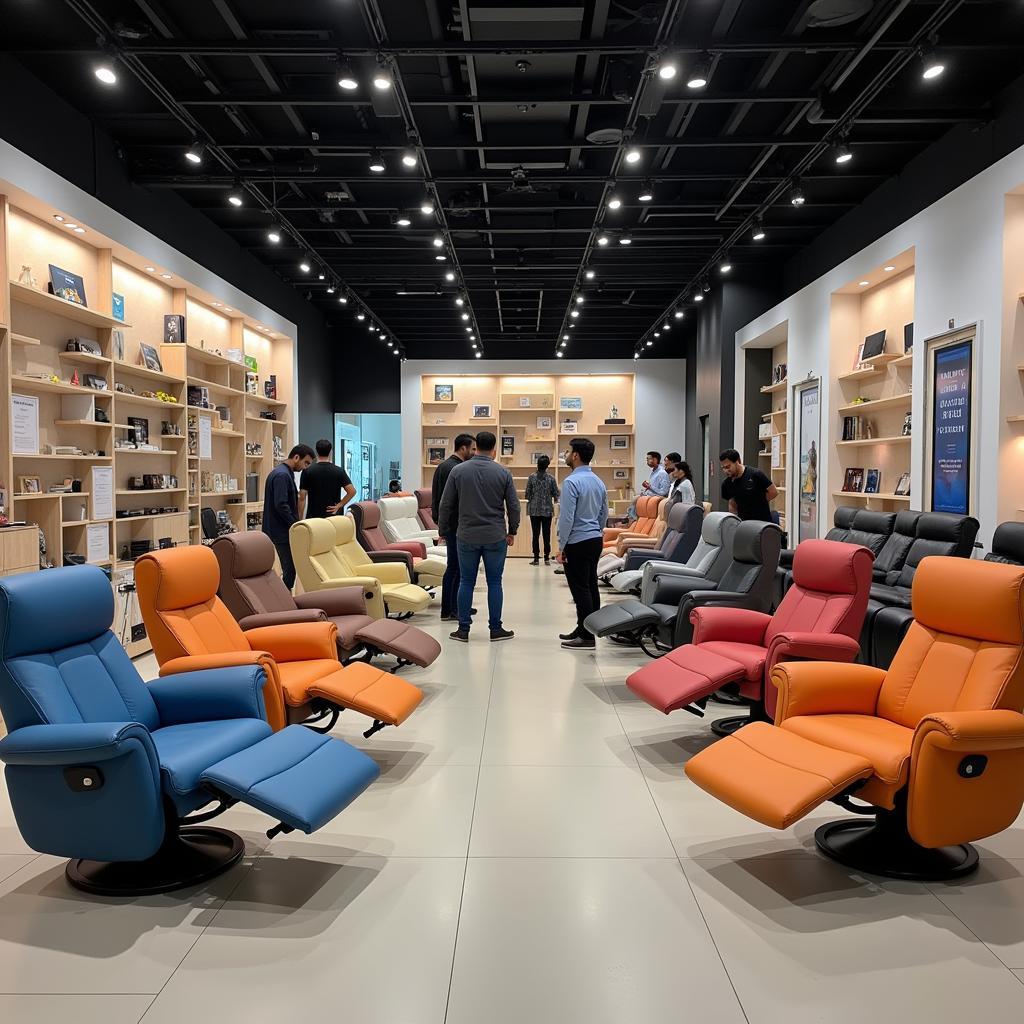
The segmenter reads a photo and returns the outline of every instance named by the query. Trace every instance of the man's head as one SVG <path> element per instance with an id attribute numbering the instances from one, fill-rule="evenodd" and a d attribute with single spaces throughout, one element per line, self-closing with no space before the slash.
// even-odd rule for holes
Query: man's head
<path id="1" fill-rule="evenodd" d="M 315 445 L 316 456 L 321 459 L 326 459 L 330 456 L 332 449 L 332 445 L 330 441 L 326 439 L 319 439 Z"/>
<path id="2" fill-rule="evenodd" d="M 646 460 L 648 467 L 655 470 L 659 465 L 661 460 L 661 456 L 659 452 L 655 451 L 648 451 L 647 453 Z"/>
<path id="3" fill-rule="evenodd" d="M 587 438 L 575 438 L 570 442 L 570 446 L 566 454 L 566 464 L 573 469 L 583 465 L 589 465 L 595 453 L 595 444 Z"/>
<path id="4" fill-rule="evenodd" d="M 454 454 L 464 461 L 471 456 L 475 446 L 475 440 L 473 436 L 466 433 L 461 433 L 455 437 L 453 444 Z"/>
<path id="5" fill-rule="evenodd" d="M 394 494 L 398 493 L 401 489 L 401 482 L 398 480 L 391 480 L 389 483 L 389 493 Z"/>
<path id="6" fill-rule="evenodd" d="M 481 431 L 476 436 L 476 444 L 477 454 L 493 458 L 497 442 L 496 437 L 491 431 Z"/>
<path id="7" fill-rule="evenodd" d="M 315 455 L 314 450 L 309 446 L 305 444 L 298 444 L 291 449 L 286 462 L 292 471 L 298 471 L 307 468 L 312 462 Z"/>
<path id="8" fill-rule="evenodd" d="M 744 467 L 741 461 L 740 453 L 735 449 L 728 449 L 720 453 L 720 461 L 722 472 L 727 476 L 731 478 L 739 477 L 744 472 Z"/>
<path id="9" fill-rule="evenodd" d="M 681 461 L 682 458 L 679 452 L 669 452 L 664 457 L 664 468 L 670 475 L 673 472 L 675 465 Z"/>

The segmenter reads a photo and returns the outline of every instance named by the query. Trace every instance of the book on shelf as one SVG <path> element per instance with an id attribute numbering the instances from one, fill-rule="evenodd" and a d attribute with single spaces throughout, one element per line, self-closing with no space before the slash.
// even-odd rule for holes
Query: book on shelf
<path id="1" fill-rule="evenodd" d="M 855 415 L 856 416 L 844 416 L 842 441 L 850 441 L 869 440 L 875 438 L 874 422 L 864 417 Z"/>

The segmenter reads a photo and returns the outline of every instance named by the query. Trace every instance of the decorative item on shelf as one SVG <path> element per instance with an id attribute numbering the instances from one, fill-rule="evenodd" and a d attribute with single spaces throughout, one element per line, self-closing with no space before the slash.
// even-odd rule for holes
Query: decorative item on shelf
<path id="1" fill-rule="evenodd" d="M 73 386 L 80 386 L 80 381 L 77 369 L 75 369 L 69 382 Z"/>
<path id="2" fill-rule="evenodd" d="M 184 316 L 179 314 L 166 314 L 163 316 L 164 332 L 164 342 L 172 344 L 186 343 L 186 320 Z"/>
<path id="3" fill-rule="evenodd" d="M 882 330 L 867 336 L 865 339 L 861 356 L 862 361 L 867 361 L 877 356 L 884 354 L 886 343 L 886 331 Z"/>
<path id="4" fill-rule="evenodd" d="M 149 444 L 149 425 L 148 418 L 142 417 L 133 417 L 127 417 L 127 423 L 129 427 L 129 436 L 136 446 Z"/>
<path id="5" fill-rule="evenodd" d="M 905 472 L 900 475 L 893 494 L 900 496 L 909 496 L 911 489 L 911 473 Z"/>
<path id="6" fill-rule="evenodd" d="M 515 450 L 515 440 L 514 435 L 503 434 L 501 437 L 501 446 L 500 453 L 502 457 L 510 457 L 514 456 Z"/>
<path id="7" fill-rule="evenodd" d="M 247 457 L 261 457 L 263 454 L 263 447 L 261 442 L 249 442 L 247 441 L 245 445 Z"/>
<path id="8" fill-rule="evenodd" d="M 613 479 L 618 480 L 629 480 L 629 469 L 613 469 Z"/>
<path id="9" fill-rule="evenodd" d="M 262 513 L 258 512 L 248 512 L 246 516 L 246 528 L 250 531 L 260 530 L 262 527 Z"/>
<path id="10" fill-rule="evenodd" d="M 125 319 L 125 297 L 121 294 L 114 292 L 112 296 L 111 313 L 114 318 L 123 322 Z"/>
<path id="11" fill-rule="evenodd" d="M 213 478 L 214 492 L 219 493 L 225 490 L 223 473 L 214 473 Z"/>
<path id="12" fill-rule="evenodd" d="M 428 465 L 439 465 L 446 459 L 446 447 L 428 447 L 426 461 Z"/>
<path id="13" fill-rule="evenodd" d="M 904 421 L 901 432 L 901 436 L 912 436 L 912 415 L 911 411 L 907 411 L 904 418 Z"/>
<path id="14" fill-rule="evenodd" d="M 119 381 L 115 381 L 114 387 L 114 391 L 121 394 L 125 394 L 134 395 L 135 393 L 134 388 Z"/>
<path id="15" fill-rule="evenodd" d="M 270 374 L 264 384 L 264 395 L 267 399 L 276 400 L 278 396 L 277 391 L 277 379 L 276 374 Z"/>
<path id="16" fill-rule="evenodd" d="M 44 445 L 43 453 L 50 455 L 80 455 L 84 454 L 80 447 L 73 445 L 56 445 L 48 443 Z"/>
<path id="17" fill-rule="evenodd" d="M 912 354 L 914 342 L 914 325 L 911 321 L 911 323 L 904 325 L 903 331 L 904 343 L 904 355 Z"/>
<path id="18" fill-rule="evenodd" d="M 627 450 L 629 447 L 629 435 L 609 435 L 609 446 L 611 450 Z"/>
<path id="19" fill-rule="evenodd" d="M 75 336 L 67 341 L 65 349 L 68 352 L 74 352 L 87 354 L 97 356 L 101 356 L 101 349 L 99 344 L 95 340 Z"/>
<path id="20" fill-rule="evenodd" d="M 187 390 L 187 404 L 192 407 L 196 408 L 211 409 L 212 407 L 209 396 L 209 391 L 207 387 L 195 385 L 188 385 Z"/>
<path id="21" fill-rule="evenodd" d="M 863 439 L 874 439 L 875 435 L 875 430 L 874 421 L 864 418 L 862 421 L 862 435 Z"/>
<path id="22" fill-rule="evenodd" d="M 561 397 L 559 407 L 561 411 L 582 411 L 583 405 L 582 397 Z"/>
<path id="23" fill-rule="evenodd" d="M 225 350 L 225 358 L 239 365 L 244 365 L 244 354 L 242 349 L 234 347 Z"/>
<path id="24" fill-rule="evenodd" d="M 545 455 L 545 452 L 541 451 L 532 451 L 530 454 L 530 462 L 535 465 L 539 460 L 539 459 Z"/>
<path id="25" fill-rule="evenodd" d="M 22 265 L 20 273 L 18 277 L 17 282 L 22 285 L 34 288 L 38 288 L 38 284 L 36 279 L 32 273 L 32 269 L 30 265 Z"/>
<path id="26" fill-rule="evenodd" d="M 843 492 L 859 493 L 863 490 L 864 474 L 864 469 L 859 467 L 850 467 L 845 470 Z"/>
<path id="27" fill-rule="evenodd" d="M 106 411 L 97 407 L 94 411 L 94 421 L 98 423 L 103 423 L 105 424 L 110 422 Z"/>
<path id="28" fill-rule="evenodd" d="M 125 341 L 124 332 L 120 329 L 114 329 L 112 332 L 112 355 L 115 360 L 120 361 L 124 361 L 125 355 Z"/>
<path id="29" fill-rule="evenodd" d="M 773 371 L 772 384 L 778 384 L 787 379 L 788 373 L 788 363 L 780 363 L 773 367 Z"/>
<path id="30" fill-rule="evenodd" d="M 108 391 L 108 386 L 107 380 L 101 376 L 93 374 L 84 374 L 83 377 L 85 387 L 100 391 Z M 71 382 L 77 384 L 77 369 L 74 375 L 76 379 Z"/>
<path id="31" fill-rule="evenodd" d="M 226 489 L 230 491 L 238 491 L 238 482 L 237 478 L 233 477 L 226 477 L 227 486 Z"/>
<path id="32" fill-rule="evenodd" d="M 258 360 L 253 356 L 245 354 L 243 360 L 246 369 L 254 373 L 258 373 L 259 369 Z"/>
<path id="33" fill-rule="evenodd" d="M 864 346 L 862 342 L 858 346 L 855 353 L 855 357 L 853 363 L 852 370 L 855 371 L 862 367 Z"/>
<path id="34" fill-rule="evenodd" d="M 577 421 L 571 420 L 563 420 L 561 424 L 561 432 L 565 434 L 574 434 L 578 432 L 578 425 Z"/>
<path id="35" fill-rule="evenodd" d="M 868 468 L 866 475 L 864 489 L 864 493 L 879 493 L 880 489 L 880 469 Z"/>
<path id="36" fill-rule="evenodd" d="M 178 437 L 183 436 L 179 425 L 170 421 L 161 421 L 161 435 L 168 437 Z"/>
<path id="37" fill-rule="evenodd" d="M 552 418 L 548 416 L 541 416 L 536 418 L 536 430 L 550 430 L 552 427 Z"/>
<path id="38" fill-rule="evenodd" d="M 48 265 L 49 273 L 49 290 L 51 294 L 70 302 L 84 306 L 87 306 L 85 287 L 82 276 L 71 273 L 51 264 Z"/>
<path id="39" fill-rule="evenodd" d="M 519 396 L 519 408 L 531 408 L 531 400 L 530 396 Z"/>
<path id="40" fill-rule="evenodd" d="M 139 343 L 139 349 L 141 365 L 150 370 L 158 372 L 163 372 L 162 362 L 159 353 L 155 347 L 144 343 Z"/>
<path id="41" fill-rule="evenodd" d="M 429 437 L 425 439 L 425 444 L 428 446 L 447 446 L 448 442 L 448 439 L 444 437 Z"/>
<path id="42" fill-rule="evenodd" d="M 18 477 L 18 488 L 20 494 L 36 494 L 41 493 L 41 484 L 39 476 L 25 476 L 23 475 Z"/>
<path id="43" fill-rule="evenodd" d="M 275 411 L 270 410 L 263 410 L 259 412 L 259 418 L 273 421 L 277 419 Z"/>
<path id="44" fill-rule="evenodd" d="M 284 457 L 283 440 L 280 436 L 275 435 L 273 439 L 273 457 L 275 461 L 282 461 Z"/>
<path id="45" fill-rule="evenodd" d="M 758 436 L 759 440 L 762 440 L 770 438 L 772 433 L 770 422 L 762 422 L 758 427 Z"/>
<path id="46" fill-rule="evenodd" d="M 492 416 L 491 406 L 488 404 L 481 404 L 479 405 L 474 405 L 473 408 L 472 418 L 477 419 L 490 419 Z"/>
<path id="47" fill-rule="evenodd" d="M 245 377 L 245 389 L 247 394 L 255 396 L 259 395 L 259 375 L 252 371 L 247 371 Z"/>

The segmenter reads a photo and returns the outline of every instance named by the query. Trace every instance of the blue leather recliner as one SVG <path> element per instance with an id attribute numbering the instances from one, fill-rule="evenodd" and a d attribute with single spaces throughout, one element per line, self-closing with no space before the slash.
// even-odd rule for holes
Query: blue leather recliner
<path id="1" fill-rule="evenodd" d="M 233 865 L 245 852 L 241 838 L 221 828 L 196 827 L 240 800 L 279 820 L 267 835 L 298 829 L 310 833 L 330 821 L 379 775 L 376 763 L 348 744 L 294 724 L 274 734 L 265 719 L 263 669 L 257 665 L 186 673 L 144 683 L 111 630 L 114 609 L 111 585 L 99 568 L 78 565 L 0 579 L 0 706 L 9 734 L 0 744 L 13 810 L 23 838 L 35 851 L 70 857 L 66 876 L 75 887 L 108 895 L 135 895 L 167 891 L 206 880 Z M 214 809 L 195 813 L 213 802 Z"/>

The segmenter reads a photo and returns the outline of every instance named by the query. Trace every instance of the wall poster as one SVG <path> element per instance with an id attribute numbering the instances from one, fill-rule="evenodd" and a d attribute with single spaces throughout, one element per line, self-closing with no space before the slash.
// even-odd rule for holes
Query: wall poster
<path id="1" fill-rule="evenodd" d="M 931 368 L 930 497 L 932 511 L 968 515 L 970 510 L 972 455 L 972 394 L 974 338 L 969 338 L 933 348 Z"/>
<path id="2" fill-rule="evenodd" d="M 799 492 L 798 541 L 818 538 L 818 497 L 820 430 L 820 385 L 818 380 L 797 389 L 797 403 L 799 411 L 798 439 L 799 443 Z"/>

